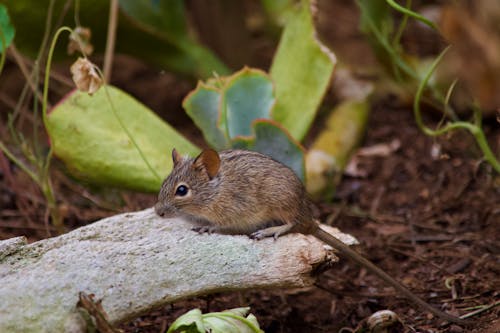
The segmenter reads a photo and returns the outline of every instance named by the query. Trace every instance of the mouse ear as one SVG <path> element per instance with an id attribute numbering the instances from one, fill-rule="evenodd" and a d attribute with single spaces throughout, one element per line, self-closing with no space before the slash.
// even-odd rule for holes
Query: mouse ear
<path id="1" fill-rule="evenodd" d="M 215 150 L 211 149 L 204 149 L 200 155 L 194 160 L 193 166 L 198 169 L 205 169 L 210 179 L 214 178 L 218 172 L 220 167 L 220 158 L 218 154 Z"/>
<path id="2" fill-rule="evenodd" d="M 182 160 L 183 159 L 181 155 L 179 154 L 175 148 L 172 151 L 172 158 L 174 167 L 179 164 Z"/>

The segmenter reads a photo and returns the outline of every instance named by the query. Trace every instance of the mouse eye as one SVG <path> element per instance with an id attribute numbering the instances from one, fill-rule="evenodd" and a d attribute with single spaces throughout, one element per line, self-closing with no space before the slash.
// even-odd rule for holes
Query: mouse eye
<path id="1" fill-rule="evenodd" d="M 176 189 L 175 195 L 178 196 L 185 196 L 188 192 L 189 190 L 187 186 L 185 185 L 179 185 Z"/>

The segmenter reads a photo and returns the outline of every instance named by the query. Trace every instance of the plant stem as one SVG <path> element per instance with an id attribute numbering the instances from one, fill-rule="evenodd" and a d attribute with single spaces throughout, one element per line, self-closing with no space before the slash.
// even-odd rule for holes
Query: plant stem
<path id="1" fill-rule="evenodd" d="M 111 0 L 110 5 L 109 19 L 107 35 L 107 40 L 105 54 L 104 59 L 103 74 L 105 83 L 109 83 L 111 77 L 113 58 L 115 45 L 116 35 L 116 31 L 118 19 L 118 0 Z"/>
<path id="2" fill-rule="evenodd" d="M 5 62 L 6 55 L 7 49 L 5 36 L 1 28 L 0 31 L 0 39 L 3 50 L 1 50 L 0 51 L 2 51 L 0 57 L 0 74 L 1 76 Z"/>
<path id="3" fill-rule="evenodd" d="M 49 75 L 51 68 L 52 59 L 56 43 L 60 34 L 65 31 L 71 33 L 72 31 L 69 27 L 63 26 L 57 30 L 52 40 L 48 55 L 45 72 L 43 92 L 42 116 L 42 118 L 45 126 L 47 126 L 47 115 L 48 93 L 49 81 L 50 75 Z"/>
<path id="4" fill-rule="evenodd" d="M 434 130 L 426 126 L 423 122 L 420 107 L 420 101 L 424 90 L 432 74 L 448 49 L 448 47 L 437 57 L 419 85 L 414 101 L 413 107 L 415 120 L 419 129 L 429 136 L 438 136 L 455 129 L 466 129 L 473 135 L 477 143 L 483 154 L 484 159 L 492 166 L 497 173 L 500 173 L 500 163 L 496 158 L 489 146 L 485 135 L 481 127 L 480 113 L 476 110 L 475 115 L 475 124 L 470 122 L 458 121 L 452 122 L 447 124 L 442 128 Z"/>
<path id="5" fill-rule="evenodd" d="M 431 28 L 438 31 L 438 27 L 431 21 L 419 14 L 407 9 L 407 8 L 403 7 L 398 4 L 393 0 L 386 0 L 387 4 L 389 4 L 391 7 L 405 15 L 412 17 L 421 22 L 425 24 Z"/>
<path id="6" fill-rule="evenodd" d="M 106 84 L 104 84 L 103 87 L 105 91 L 106 95 L 111 107 L 111 109 L 115 117 L 118 121 L 121 127 L 124 131 L 129 139 L 132 143 L 140 155 L 142 159 L 143 160 L 150 171 L 156 178 L 160 180 L 162 179 L 151 165 L 136 141 L 128 129 L 119 115 L 113 103 Z"/>
<path id="7" fill-rule="evenodd" d="M 41 175 L 40 176 L 41 183 L 39 184 L 46 199 L 48 207 L 52 220 L 52 222 L 59 232 L 63 232 L 63 225 L 59 210 L 56 203 L 56 199 L 53 190 L 52 184 L 50 179 L 49 170 L 51 160 L 53 152 L 52 146 L 50 146 L 49 151 L 45 159 L 44 163 L 42 163 L 40 170 Z M 44 80 L 43 92 L 42 115 L 43 122 L 46 128 L 48 124 L 47 119 L 48 91 L 52 59 L 56 44 L 60 34 L 65 31 L 72 33 L 71 29 L 67 27 L 61 27 L 56 32 L 52 40 L 47 59 Z"/>
<path id="8" fill-rule="evenodd" d="M 23 171 L 30 176 L 30 178 L 38 184 L 40 183 L 39 181 L 39 177 L 22 162 L 13 154 L 10 151 L 3 143 L 4 142 L 0 141 L 0 150 L 13 162 Z"/>
<path id="9" fill-rule="evenodd" d="M 403 13 L 403 18 L 393 39 L 392 44 L 395 48 L 396 47 L 399 45 L 401 37 L 407 25 L 409 15 L 405 13 Z M 411 0 L 407 0 L 406 4 L 406 8 L 410 8 L 411 6 Z"/>
<path id="10" fill-rule="evenodd" d="M 35 83 L 33 82 L 32 78 L 32 74 L 29 73 L 23 58 L 18 51 L 14 43 L 12 43 L 9 48 L 10 53 L 16 62 L 21 72 L 32 91 L 39 101 L 43 103 L 43 99 L 38 90 Z"/>

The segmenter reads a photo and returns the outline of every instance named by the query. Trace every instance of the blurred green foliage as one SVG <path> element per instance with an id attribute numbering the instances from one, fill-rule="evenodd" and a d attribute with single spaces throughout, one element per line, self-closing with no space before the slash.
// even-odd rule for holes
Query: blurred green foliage
<path id="1" fill-rule="evenodd" d="M 10 18 L 5 5 L 0 4 L 0 53 L 4 53 L 4 50 L 9 46 L 13 39 L 15 34 L 15 30 L 13 26 L 10 21 Z"/>
<path id="2" fill-rule="evenodd" d="M 116 52 L 131 55 L 166 69 L 182 74 L 198 78 L 205 78 L 211 76 L 214 71 L 222 75 L 228 74 L 229 70 L 211 51 L 200 44 L 190 35 L 184 11 L 184 0 L 135 0 L 133 1 L 120 1 L 121 13 L 117 29 Z M 3 0 L 9 11 L 14 25 L 17 29 L 16 45 L 20 51 L 30 57 L 35 58 L 39 50 L 39 46 L 45 31 L 45 23 L 50 0 Z M 92 42 L 97 52 L 103 53 L 105 48 L 108 22 L 109 0 L 91 0 L 79 1 L 79 10 L 75 16 L 73 6 L 65 8 L 67 1 L 56 0 L 53 9 L 52 28 L 57 23 L 72 27 L 76 24 L 75 17 L 81 25 L 92 28 Z M 59 50 L 56 54 L 55 60 L 60 60 L 66 57 L 63 52 Z M 148 23 L 144 23 L 145 20 L 152 20 Z"/>

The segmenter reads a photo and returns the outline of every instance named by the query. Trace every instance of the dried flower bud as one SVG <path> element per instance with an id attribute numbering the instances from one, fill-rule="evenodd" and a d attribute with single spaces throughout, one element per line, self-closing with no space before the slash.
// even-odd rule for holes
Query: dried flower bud
<path id="1" fill-rule="evenodd" d="M 73 81 L 79 90 L 89 93 L 91 95 L 97 91 L 102 85 L 103 81 L 96 69 L 96 66 L 87 59 L 83 58 L 78 58 L 78 60 L 71 66 L 70 70 L 72 74 Z"/>
<path id="2" fill-rule="evenodd" d="M 76 27 L 72 32 L 69 37 L 69 41 L 67 49 L 68 54 L 73 54 L 76 50 L 86 55 L 91 55 L 93 51 L 93 46 L 90 42 L 91 36 L 91 30 L 88 28 L 80 27 Z"/>

